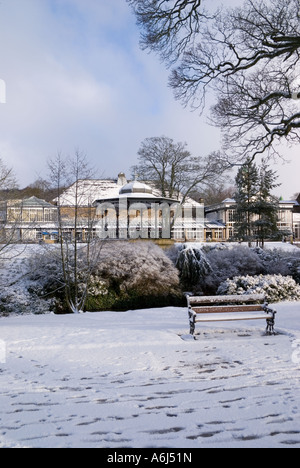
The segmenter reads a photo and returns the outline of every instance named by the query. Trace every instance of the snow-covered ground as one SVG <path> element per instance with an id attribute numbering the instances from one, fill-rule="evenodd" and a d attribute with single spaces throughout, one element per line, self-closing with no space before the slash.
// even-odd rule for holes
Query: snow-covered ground
<path id="1" fill-rule="evenodd" d="M 300 303 L 282 303 L 276 305 L 278 312 L 276 326 L 278 336 L 264 336 L 264 325 L 261 321 L 206 324 L 197 327 L 197 340 L 188 339 L 188 322 L 186 309 L 170 308 L 118 313 L 92 313 L 76 316 L 18 316 L 0 319 L 0 447 L 106 447 L 110 448 L 133 447 L 195 448 L 202 447 L 300 447 Z"/>

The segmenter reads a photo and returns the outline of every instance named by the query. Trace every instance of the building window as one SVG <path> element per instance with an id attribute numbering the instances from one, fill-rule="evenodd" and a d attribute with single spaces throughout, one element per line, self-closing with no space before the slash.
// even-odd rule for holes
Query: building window
<path id="1" fill-rule="evenodd" d="M 48 222 L 55 221 L 56 219 L 56 210 L 46 208 L 44 211 L 44 220 L 42 221 Z"/>
<path id="2" fill-rule="evenodd" d="M 234 222 L 235 218 L 236 210 L 232 209 L 228 210 L 228 221 L 230 222 Z"/>
<path id="3" fill-rule="evenodd" d="M 215 230 L 215 236 L 214 236 L 216 240 L 222 240 L 223 238 L 223 231 L 221 230 Z"/>

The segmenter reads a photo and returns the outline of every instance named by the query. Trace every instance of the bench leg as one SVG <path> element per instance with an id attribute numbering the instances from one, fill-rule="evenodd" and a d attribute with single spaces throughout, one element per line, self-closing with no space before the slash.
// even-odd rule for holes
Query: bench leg
<path id="1" fill-rule="evenodd" d="M 190 334 L 193 336 L 195 332 L 195 315 L 193 311 L 189 311 L 189 315 L 190 329 Z"/>
<path id="2" fill-rule="evenodd" d="M 275 333 L 274 329 L 275 321 L 275 317 L 269 319 L 267 319 L 267 323 L 266 334 L 269 335 L 274 335 Z"/>
<path id="3" fill-rule="evenodd" d="M 190 334 L 193 336 L 195 332 L 195 324 L 192 322 L 190 322 Z"/>

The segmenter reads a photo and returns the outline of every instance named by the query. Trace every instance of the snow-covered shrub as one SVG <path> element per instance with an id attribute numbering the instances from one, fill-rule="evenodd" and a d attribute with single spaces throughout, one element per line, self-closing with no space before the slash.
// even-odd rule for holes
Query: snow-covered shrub
<path id="1" fill-rule="evenodd" d="M 211 273 L 202 279 L 201 286 L 204 291 L 215 294 L 220 284 L 229 278 L 237 276 L 249 275 L 252 276 L 264 273 L 263 263 L 257 254 L 252 250 L 244 246 L 237 246 L 231 247 L 230 248 L 218 250 L 214 249 L 207 253 L 207 258 L 211 266 Z"/>
<path id="2" fill-rule="evenodd" d="M 42 299 L 37 296 L 31 294 L 26 287 L 17 284 L 13 287 L 9 286 L 4 288 L 4 292 L 2 289 L 0 296 L 0 315 L 7 316 L 13 314 L 19 315 L 30 314 L 36 314 L 34 315 L 49 313 L 51 305 L 51 301 Z"/>
<path id="3" fill-rule="evenodd" d="M 93 266 L 88 285 L 88 295 L 85 309 L 91 311 L 106 310 L 119 310 L 178 304 L 182 298 L 178 272 L 163 250 L 154 244 L 146 242 L 138 242 L 116 241 L 103 243 L 99 241 L 97 245 L 93 246 L 96 259 L 99 251 L 99 260 Z M 55 299 L 55 311 L 62 314 L 67 310 L 64 300 L 64 282 L 61 262 L 58 249 L 49 250 L 31 260 L 32 267 L 31 280 L 34 284 L 35 294 L 41 297 L 47 296 Z M 78 264 L 85 272 L 84 253 L 84 247 Z M 80 271 L 79 274 L 79 289 L 86 286 L 80 283 Z"/>
<path id="4" fill-rule="evenodd" d="M 19 257 L 6 260 L 4 265 L 1 265 L 0 282 L 0 315 L 6 316 L 13 314 L 19 315 L 26 314 L 40 314 L 49 313 L 52 305 L 51 298 L 47 297 L 43 298 L 39 293 L 40 289 L 40 285 L 31 277 L 32 271 L 30 258 L 22 258 L 21 254 Z"/>
<path id="5" fill-rule="evenodd" d="M 265 294 L 268 301 L 272 303 L 288 300 L 289 301 L 300 300 L 300 286 L 296 284 L 293 278 L 288 276 L 284 277 L 281 275 L 261 275 L 257 276 L 240 276 L 227 280 L 220 285 L 216 294 L 223 295 Z"/>
<path id="6" fill-rule="evenodd" d="M 289 268 L 291 272 L 292 276 L 297 283 L 298 284 L 300 285 L 300 258 L 298 259 L 294 259 L 289 262 Z"/>
<path id="7" fill-rule="evenodd" d="M 31 290 L 34 293 L 40 296 L 50 295 L 55 292 L 62 290 L 64 285 L 62 265 L 58 248 L 52 248 L 46 249 L 46 248 L 32 257 L 29 261 L 30 269 L 29 277 L 32 283 Z"/>
<path id="8" fill-rule="evenodd" d="M 108 295 L 109 291 L 109 286 L 108 282 L 103 280 L 103 279 L 96 275 L 92 275 L 90 279 L 88 291 L 91 296 L 103 296 Z M 80 284 L 79 287 L 81 286 Z"/>
<path id="9" fill-rule="evenodd" d="M 264 274 L 280 274 L 284 276 L 288 276 L 292 274 L 291 266 L 292 266 L 298 257 L 300 263 L 300 250 L 299 255 L 297 250 L 291 254 L 291 252 L 287 252 L 283 250 L 279 249 L 267 250 L 269 249 L 253 248 L 253 252 L 255 252 L 261 261 L 264 269 Z"/>
<path id="10" fill-rule="evenodd" d="M 260 248 L 250 248 L 246 246 L 220 243 L 221 244 L 206 244 L 198 246 L 194 244 L 185 244 L 177 250 L 177 258 L 175 263 L 180 272 L 180 277 L 185 289 L 196 291 L 200 290 L 205 294 L 212 295 L 216 294 L 217 290 L 221 283 L 229 279 L 239 276 L 256 276 L 261 274 L 265 275 L 272 274 L 286 276 L 292 276 L 297 283 L 300 284 L 300 250 L 295 249 L 293 252 L 287 252 L 279 249 L 269 250 L 264 250 Z M 175 256 L 175 250 L 170 255 L 173 260 Z"/>
<path id="11" fill-rule="evenodd" d="M 256 275 L 264 272 L 262 262 L 256 253 L 247 247 L 239 246 L 227 246 L 223 244 L 207 245 L 197 247 L 186 244 L 179 252 L 176 265 L 180 272 L 180 277 L 186 289 L 200 289 L 206 294 L 215 294 L 220 284 L 228 278 L 232 278 L 235 276 L 248 274 L 252 275 Z"/>
<path id="12" fill-rule="evenodd" d="M 102 248 L 100 259 L 93 273 L 91 287 L 97 287 L 104 288 L 100 295 L 91 294 L 91 289 L 89 289 L 89 306 L 93 303 L 93 309 L 101 309 L 112 308 L 119 309 L 147 307 L 166 305 L 170 305 L 181 300 L 181 292 L 178 272 L 171 261 L 161 248 L 152 243 L 146 242 L 119 242 L 108 242 Z"/>

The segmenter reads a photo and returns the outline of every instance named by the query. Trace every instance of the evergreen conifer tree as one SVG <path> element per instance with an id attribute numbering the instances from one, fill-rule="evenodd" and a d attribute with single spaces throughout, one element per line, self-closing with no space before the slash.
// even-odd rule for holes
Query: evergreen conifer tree
<path id="1" fill-rule="evenodd" d="M 270 192 L 280 184 L 275 183 L 278 177 L 275 171 L 269 168 L 265 160 L 263 160 L 260 169 L 250 158 L 239 170 L 235 180 L 237 189 L 234 197 L 236 201 L 235 230 L 235 235 L 239 240 L 248 241 L 249 247 L 254 240 L 263 248 L 266 239 L 274 238 L 279 231 L 277 225 L 278 199 Z"/>
<path id="2" fill-rule="evenodd" d="M 259 171 L 259 190 L 256 197 L 255 210 L 256 217 L 253 224 L 256 234 L 257 243 L 263 248 L 266 239 L 274 238 L 279 231 L 277 225 L 279 199 L 272 195 L 271 191 L 280 185 L 276 183 L 278 177 L 275 171 L 269 168 L 265 160 L 263 161 Z"/>
<path id="3" fill-rule="evenodd" d="M 235 226 L 235 235 L 239 240 L 248 241 L 249 247 L 254 239 L 253 224 L 253 214 L 255 213 L 256 205 L 256 201 L 259 185 L 259 172 L 255 163 L 249 159 L 248 159 L 239 170 L 235 180 L 237 189 L 234 196 L 236 203 Z"/>

